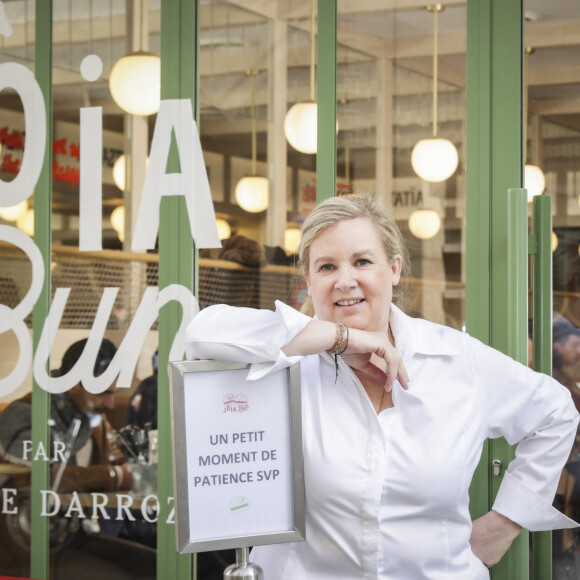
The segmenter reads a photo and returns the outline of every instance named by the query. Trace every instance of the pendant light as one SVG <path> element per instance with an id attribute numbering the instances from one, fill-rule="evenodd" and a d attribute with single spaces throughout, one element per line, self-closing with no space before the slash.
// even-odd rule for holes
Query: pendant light
<path id="1" fill-rule="evenodd" d="M 428 209 L 420 209 L 413 211 L 409 219 L 409 228 L 412 234 L 416 237 L 423 240 L 431 239 L 439 232 L 441 225 L 441 220 L 438 213 L 436 211 Z"/>
<path id="2" fill-rule="evenodd" d="M 218 233 L 220 240 L 228 239 L 231 235 L 231 227 L 229 223 L 226 219 L 222 218 L 216 218 L 216 222 Z"/>
<path id="3" fill-rule="evenodd" d="M 16 221 L 17 228 L 19 229 L 31 237 L 34 235 L 34 220 L 35 218 L 34 209 L 28 208 Z"/>
<path id="4" fill-rule="evenodd" d="M 125 154 L 123 153 L 116 159 L 113 165 L 112 173 L 114 182 L 117 187 L 122 191 L 126 191 L 126 173 L 127 159 Z M 145 171 L 147 170 L 149 162 L 149 157 L 146 157 L 145 164 Z"/>
<path id="5" fill-rule="evenodd" d="M 25 200 L 15 205 L 11 206 L 0 207 L 0 217 L 6 221 L 15 222 L 25 214 L 28 209 L 28 202 L 29 201 Z"/>
<path id="6" fill-rule="evenodd" d="M 284 131 L 287 139 L 291 146 L 300 152 L 308 154 L 315 154 L 317 150 L 317 106 L 315 94 L 315 0 L 311 0 L 311 23 L 310 64 L 310 100 L 294 104 L 289 110 L 286 115 L 284 125 Z"/>
<path id="7" fill-rule="evenodd" d="M 122 191 L 126 191 L 126 158 L 125 154 L 121 154 L 115 161 L 112 170 L 113 180 L 116 186 Z"/>
<path id="8" fill-rule="evenodd" d="M 123 205 L 118 205 L 112 212 L 110 218 L 111 225 L 118 235 L 120 241 L 124 243 L 125 223 L 125 209 Z"/>
<path id="9" fill-rule="evenodd" d="M 298 253 L 300 245 L 301 237 L 301 228 L 294 226 L 290 226 L 285 229 L 284 236 L 284 249 L 287 255 L 292 255 Z"/>
<path id="10" fill-rule="evenodd" d="M 252 213 L 257 213 L 266 210 L 268 206 L 269 196 L 269 183 L 267 178 L 256 175 L 257 146 L 255 102 L 255 78 L 257 74 L 257 70 L 247 70 L 246 73 L 250 78 L 251 84 L 251 99 L 252 157 L 251 176 L 244 177 L 238 181 L 235 190 L 235 194 L 236 200 L 242 209 Z"/>
<path id="11" fill-rule="evenodd" d="M 545 176 L 541 168 L 537 165 L 529 164 L 525 164 L 524 171 L 524 186 L 527 191 L 528 202 L 531 202 L 535 196 L 540 195 L 544 192 L 546 185 Z"/>
<path id="12" fill-rule="evenodd" d="M 413 148 L 411 159 L 413 169 L 417 175 L 427 182 L 440 182 L 449 178 L 456 170 L 458 163 L 458 153 L 453 143 L 447 139 L 437 137 L 437 107 L 438 85 L 438 68 L 437 64 L 438 54 L 438 13 L 444 9 L 440 3 L 426 7 L 428 11 L 433 12 L 434 18 L 433 82 L 433 137 L 420 140 Z"/>
<path id="13" fill-rule="evenodd" d="M 530 164 L 526 162 L 524 169 L 524 187 L 527 191 L 527 196 L 528 202 L 532 201 L 534 197 L 543 193 L 546 185 L 545 176 L 541 168 L 535 164 Z M 525 86 L 526 86 L 524 102 L 524 112 L 523 116 L 524 122 L 524 159 L 527 159 L 527 135 L 528 113 L 528 73 L 529 67 L 528 65 L 529 55 L 533 53 L 534 49 L 530 47 L 525 47 Z"/>
<path id="14" fill-rule="evenodd" d="M 148 8 L 146 0 L 141 0 L 140 5 L 139 50 L 124 56 L 116 62 L 111 71 L 109 79 L 109 84 L 111 95 L 119 107 L 129 114 L 147 116 L 158 112 L 160 104 L 160 57 L 143 49 L 146 43 L 147 28 L 145 24 L 145 12 Z"/>

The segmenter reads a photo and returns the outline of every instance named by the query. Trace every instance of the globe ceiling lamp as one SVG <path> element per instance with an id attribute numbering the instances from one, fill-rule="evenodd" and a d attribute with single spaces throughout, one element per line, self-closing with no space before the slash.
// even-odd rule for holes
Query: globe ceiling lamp
<path id="1" fill-rule="evenodd" d="M 112 171 L 114 183 L 121 191 L 125 191 L 126 187 L 126 157 L 124 153 L 118 157 L 114 163 Z"/>
<path id="2" fill-rule="evenodd" d="M 238 204 L 242 209 L 251 213 L 257 213 L 267 210 L 269 199 L 269 183 L 267 178 L 256 175 L 257 157 L 257 133 L 255 107 L 255 78 L 257 74 L 257 70 L 249 70 L 245 73 L 250 77 L 251 83 L 251 108 L 252 130 L 252 158 L 251 175 L 242 178 L 238 182 L 235 188 L 235 197 Z"/>
<path id="3" fill-rule="evenodd" d="M 119 107 L 129 114 L 144 116 L 152 115 L 158 112 L 160 104 L 160 57 L 154 54 L 144 51 L 138 51 L 126 55 L 116 62 L 111 71 L 109 85 L 112 97 Z"/>
<path id="4" fill-rule="evenodd" d="M 443 138 L 434 137 L 420 140 L 413 148 L 411 160 L 414 171 L 422 179 L 429 182 L 442 182 L 449 178 L 456 170 L 458 163 L 458 154 L 454 144 L 450 141 Z"/>
<path id="5" fill-rule="evenodd" d="M 19 229 L 31 237 L 34 235 L 34 209 L 28 209 L 16 220 L 16 224 Z"/>
<path id="6" fill-rule="evenodd" d="M 247 176 L 239 180 L 235 190 L 235 194 L 236 200 L 239 206 L 246 211 L 252 213 L 259 213 L 264 211 L 268 208 L 269 190 L 268 178 L 257 176 Z"/>
<path id="7" fill-rule="evenodd" d="M 123 205 L 118 205 L 112 212 L 110 218 L 111 225 L 116 232 L 121 242 L 124 242 L 125 224 L 125 210 Z"/>
<path id="8" fill-rule="evenodd" d="M 412 150 L 411 161 L 413 169 L 421 179 L 431 182 L 440 182 L 449 178 L 456 170 L 458 163 L 458 153 L 453 143 L 447 139 L 437 136 L 438 79 L 438 13 L 443 10 L 442 4 L 433 4 L 426 8 L 434 14 L 434 26 L 433 75 L 433 137 L 419 140 Z"/>
<path id="9" fill-rule="evenodd" d="M 552 253 L 553 251 L 554 253 L 558 246 L 558 237 L 556 233 L 554 232 L 552 232 L 552 243 L 551 241 Z"/>
<path id="10" fill-rule="evenodd" d="M 286 115 L 284 123 L 284 130 L 287 140 L 293 148 L 302 153 L 309 154 L 315 154 L 317 151 L 317 103 L 313 101 L 295 103 L 289 110 Z"/>
<path id="11" fill-rule="evenodd" d="M 433 210 L 424 209 L 420 209 L 412 212 L 412 213 L 409 219 L 409 228 L 412 234 L 419 239 L 426 240 L 433 238 L 440 230 L 441 226 L 441 220 L 437 212 Z"/>
<path id="12" fill-rule="evenodd" d="M 15 205 L 4 207 L 0 207 L 0 217 L 6 221 L 16 222 L 19 218 L 25 214 L 28 208 L 28 204 L 27 199 Z"/>
<path id="13" fill-rule="evenodd" d="M 231 227 L 229 223 L 225 219 L 221 218 L 216 218 L 216 222 L 219 238 L 221 240 L 228 239 L 231 235 Z"/>
<path id="14" fill-rule="evenodd" d="M 127 113 L 134 115 L 147 116 L 158 112 L 160 104 L 160 89 L 161 85 L 160 64 L 160 57 L 148 51 L 148 28 L 147 24 L 148 6 L 148 0 L 134 0 L 133 5 L 132 17 L 137 25 L 133 28 L 137 39 L 137 45 L 132 47 L 132 51 L 117 61 L 112 68 L 109 79 L 110 92 L 117 105 Z"/>
<path id="15" fill-rule="evenodd" d="M 526 164 L 524 170 L 524 187 L 527 191 L 527 196 L 528 202 L 531 202 L 535 196 L 540 195 L 544 192 L 546 185 L 545 175 L 539 166 L 531 164 Z"/>
<path id="16" fill-rule="evenodd" d="M 113 166 L 112 172 L 113 176 L 113 180 L 115 184 L 120 190 L 125 191 L 126 189 L 126 167 L 127 159 L 125 154 L 121 154 L 116 160 Z M 145 168 L 147 169 L 149 162 L 149 157 L 147 157 L 145 163 Z"/>
<path id="17" fill-rule="evenodd" d="M 285 229 L 284 238 L 284 249 L 287 255 L 293 255 L 298 253 L 301 239 L 301 229 L 297 227 L 289 227 Z"/>
<path id="18" fill-rule="evenodd" d="M 290 108 L 286 115 L 284 125 L 284 130 L 287 140 L 293 148 L 303 153 L 310 154 L 315 154 L 317 151 L 317 105 L 315 95 L 315 0 L 311 0 L 311 14 L 310 71 L 310 100 L 296 103 Z"/>

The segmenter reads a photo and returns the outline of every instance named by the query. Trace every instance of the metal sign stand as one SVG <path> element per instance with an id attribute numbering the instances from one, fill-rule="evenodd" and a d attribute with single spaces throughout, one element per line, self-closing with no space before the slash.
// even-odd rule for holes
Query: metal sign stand
<path id="1" fill-rule="evenodd" d="M 226 580 L 263 580 L 263 572 L 261 567 L 255 564 L 249 563 L 249 550 L 246 546 L 245 548 L 236 548 L 236 563 L 229 566 L 224 570 L 223 579 Z"/>

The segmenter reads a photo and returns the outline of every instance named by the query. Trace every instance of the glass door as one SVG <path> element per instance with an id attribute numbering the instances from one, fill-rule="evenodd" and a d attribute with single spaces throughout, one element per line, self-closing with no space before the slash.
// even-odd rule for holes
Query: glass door
<path id="1" fill-rule="evenodd" d="M 579 156 L 580 132 L 578 98 L 580 94 L 580 82 L 575 65 L 580 57 L 579 45 L 568 38 L 567 32 L 579 15 L 579 9 L 576 2 L 562 2 L 543 10 L 539 3 L 526 0 L 524 6 L 526 17 L 524 32 L 525 65 L 526 79 L 524 94 L 526 106 L 524 151 L 526 184 L 528 195 L 550 196 L 552 211 L 552 245 L 553 273 L 551 283 L 553 291 L 553 321 L 551 335 L 551 358 L 552 376 L 569 389 L 576 406 L 580 409 L 580 321 L 579 312 L 580 298 L 578 281 L 580 276 L 579 237 Z M 580 577 L 580 538 L 575 530 L 559 530 L 552 533 L 553 561 L 553 579 Z M 578 522 L 580 501 L 579 436 L 561 478 L 556 499 L 556 506 Z"/>
<path id="2" fill-rule="evenodd" d="M 0 553 L 0 575 L 46 577 L 56 575 L 56 558 L 80 531 L 86 541 L 94 533 L 128 541 L 125 562 L 152 562 L 148 573 L 159 577 L 211 579 L 234 560 L 231 552 L 200 555 L 195 559 L 175 557 L 167 362 L 185 312 L 171 289 L 176 285 L 195 296 L 200 308 L 217 303 L 272 309 L 277 298 L 299 309 L 307 295 L 298 275 L 296 250 L 302 221 L 322 198 L 351 192 L 372 193 L 390 208 L 408 244 L 411 266 L 399 302 L 409 314 L 465 331 L 501 350 L 508 351 L 507 276 L 507 188 L 524 186 L 524 163 L 541 168 L 546 182 L 542 194 L 552 197 L 554 233 L 554 374 L 580 402 L 580 258 L 579 71 L 578 1 L 504 0 L 449 0 L 439 8 L 411 0 L 265 2 L 258 0 L 86 0 L 75 2 L 8 0 L 0 3 L 0 123 L 0 322 L 0 410 L 7 438 L 17 434 L 18 424 L 5 409 L 31 396 L 31 431 L 17 457 L 2 455 L 0 478 L 0 537 L 9 537 L 15 548 Z M 159 235 L 148 248 L 133 248 L 159 109 L 127 109 L 113 85 L 113 68 L 125 55 L 147 52 L 158 80 L 155 88 L 129 89 L 131 96 L 159 95 L 161 99 L 188 99 L 197 125 L 221 248 L 195 250 L 184 199 L 165 198 L 148 213 L 159 213 Z M 61 474 L 57 488 L 53 484 L 63 457 L 52 432 L 52 401 L 67 391 L 49 393 L 44 387 L 59 373 L 67 347 L 94 334 L 97 320 L 99 336 L 124 349 L 125 381 L 102 406 L 112 439 L 125 455 L 123 462 L 105 461 L 107 480 L 84 485 Z M 492 460 L 509 461 L 511 452 L 503 442 L 487 446 L 471 492 L 473 516 L 486 512 L 501 479 L 493 474 Z M 578 574 L 576 534 L 553 533 L 554 578 Z M 307 138 L 320 131 L 314 150 L 288 137 L 288 113 L 319 103 L 320 120 L 307 122 Z M 528 541 L 525 534 L 507 559 L 492 572 L 494 580 L 515 580 L 527 575 Z M 438 138 L 452 157 L 450 171 L 434 176 L 421 163 L 418 144 Z M 572 454 L 557 499 L 577 519 L 578 458 Z M 155 424 L 138 423 L 134 412 L 154 382 Z M 51 309 L 63 307 L 49 348 L 38 344 Z M 169 147 L 167 173 L 180 173 L 175 141 Z M 43 150 L 37 161 L 25 161 L 26 142 Z M 41 124 L 32 100 L 41 92 L 46 117 Z M 143 320 L 137 340 L 125 341 L 139 316 Z M 127 463 L 134 473 L 130 483 L 117 468 Z M 39 350 L 46 355 L 33 373 L 34 354 Z M 169 304 L 156 313 L 156 292 Z M 60 578 L 67 579 L 65 564 L 74 562 L 62 557 Z M 82 363 L 83 373 L 94 374 L 94 365 Z M 66 444 L 70 422 L 57 442 Z"/>

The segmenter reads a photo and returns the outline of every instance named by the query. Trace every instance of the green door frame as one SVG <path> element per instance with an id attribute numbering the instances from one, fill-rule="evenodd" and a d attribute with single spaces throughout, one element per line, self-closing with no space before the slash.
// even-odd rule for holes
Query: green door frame
<path id="1" fill-rule="evenodd" d="M 182 316 L 181 307 L 172 301 L 159 311 L 159 354 L 158 421 L 159 439 L 158 494 L 160 509 L 158 521 L 157 566 L 157 577 L 175 580 L 188 580 L 196 577 L 195 557 L 177 554 L 176 548 L 175 524 L 167 521 L 172 512 L 172 502 L 170 498 L 174 498 L 169 381 L 167 369 L 170 348 L 181 324 Z M 194 117 L 199 125 L 199 0 L 162 0 L 161 6 L 161 99 L 191 99 Z M 176 283 L 182 285 L 193 291 L 197 286 L 198 266 L 184 196 L 162 198 L 160 214 L 159 243 L 159 290 Z M 180 172 L 174 135 L 167 171 Z"/>
<path id="2" fill-rule="evenodd" d="M 34 192 L 34 209 L 35 213 L 34 234 L 34 241 L 41 253 L 44 266 L 44 279 L 41 294 L 33 308 L 33 352 L 37 351 L 44 322 L 48 314 L 51 300 L 51 279 L 52 239 L 51 224 L 52 192 L 52 146 L 53 136 L 52 107 L 52 58 L 53 0 L 35 1 L 35 77 L 41 89 L 45 105 L 47 126 L 44 158 L 40 176 Z M 33 461 L 31 468 L 31 505 L 30 574 L 32 578 L 44 579 L 49 577 L 49 518 L 41 515 L 42 507 L 41 490 L 50 489 L 50 478 L 49 463 L 45 461 Z M 50 394 L 44 390 L 33 380 L 31 415 L 32 423 L 31 437 L 33 449 L 38 449 L 40 444 L 45 449 L 49 449 L 50 435 L 48 420 L 50 416 Z"/>
<path id="3" fill-rule="evenodd" d="M 470 0 L 467 4 L 467 185 L 466 252 L 470 259 L 466 261 L 466 326 L 469 333 L 502 352 L 508 353 L 510 321 L 506 297 L 508 293 L 508 188 L 521 188 L 523 161 L 522 151 L 523 85 L 523 0 Z M 471 509 L 473 518 L 489 511 L 502 477 L 493 475 L 491 461 L 498 458 L 505 467 L 513 457 L 513 451 L 503 439 L 488 441 L 471 488 Z M 492 580 L 526 580 L 529 576 L 528 533 L 522 532 L 501 562 L 492 569 Z"/>
<path id="4" fill-rule="evenodd" d="M 318 113 L 317 117 L 316 200 L 317 204 L 336 195 L 337 141 L 336 129 L 337 125 L 337 89 L 337 25 L 338 15 L 337 0 L 318 0 L 317 68 L 317 97 Z"/>

